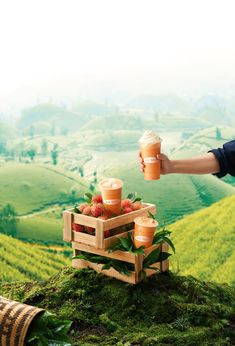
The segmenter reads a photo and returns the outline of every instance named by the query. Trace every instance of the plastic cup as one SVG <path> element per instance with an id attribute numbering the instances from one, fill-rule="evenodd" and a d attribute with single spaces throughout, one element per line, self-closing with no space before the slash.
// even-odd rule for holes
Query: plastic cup
<path id="1" fill-rule="evenodd" d="M 138 247 L 143 246 L 146 248 L 151 246 L 153 241 L 154 235 L 155 232 L 158 225 L 157 221 L 151 218 L 147 217 L 138 217 L 134 219 L 135 224 L 134 231 L 134 244 L 136 248 L 140 248 Z"/>
<path id="2" fill-rule="evenodd" d="M 118 215 L 120 214 L 121 210 L 122 190 L 123 184 L 122 180 L 114 178 L 109 178 L 102 180 L 100 184 L 99 185 L 103 201 L 103 203 L 106 209 L 112 212 L 113 214 Z"/>
<path id="3" fill-rule="evenodd" d="M 144 146 L 140 144 L 140 149 L 141 155 L 143 159 L 145 167 L 144 170 L 144 179 L 147 180 L 159 180 L 160 178 L 160 162 L 156 157 L 161 151 L 161 143 L 160 141 L 157 143 L 146 146 Z"/>

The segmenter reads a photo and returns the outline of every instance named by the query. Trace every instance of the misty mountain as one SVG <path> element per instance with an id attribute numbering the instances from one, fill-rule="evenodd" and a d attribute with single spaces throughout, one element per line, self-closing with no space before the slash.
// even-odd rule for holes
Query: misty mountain
<path id="1" fill-rule="evenodd" d="M 128 104 L 129 107 L 139 108 L 149 110 L 153 110 L 158 112 L 169 113 L 167 112 L 182 113 L 191 113 L 192 109 L 192 105 L 189 100 L 187 100 L 176 95 L 160 95 L 148 94 L 144 95 L 144 94 L 136 97 L 131 100 Z"/>

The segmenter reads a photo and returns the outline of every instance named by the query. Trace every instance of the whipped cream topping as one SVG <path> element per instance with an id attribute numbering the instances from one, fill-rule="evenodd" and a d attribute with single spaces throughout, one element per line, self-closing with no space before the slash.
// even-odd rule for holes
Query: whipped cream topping
<path id="1" fill-rule="evenodd" d="M 162 140 L 161 139 L 157 134 L 150 130 L 146 130 L 143 134 L 141 138 L 139 139 L 138 143 L 142 145 L 142 146 L 146 146 L 158 143 Z"/>

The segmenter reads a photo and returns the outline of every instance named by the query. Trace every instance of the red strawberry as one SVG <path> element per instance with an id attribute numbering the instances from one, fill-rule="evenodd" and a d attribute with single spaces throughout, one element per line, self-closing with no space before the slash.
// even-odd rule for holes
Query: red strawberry
<path id="1" fill-rule="evenodd" d="M 122 206 L 122 208 L 132 207 L 132 203 L 130 199 L 126 199 L 122 200 L 121 204 Z"/>
<path id="2" fill-rule="evenodd" d="M 95 233 L 95 228 L 89 227 L 90 226 L 85 226 L 85 228 L 86 232 L 92 235 L 96 234 Z"/>
<path id="3" fill-rule="evenodd" d="M 123 210 L 124 215 L 125 214 L 129 213 L 133 211 L 133 209 L 129 207 L 125 207 Z"/>
<path id="4" fill-rule="evenodd" d="M 94 204 L 91 208 L 91 212 L 92 216 L 96 217 L 101 216 L 101 215 L 104 211 L 104 208 L 102 204 L 100 203 L 98 204 Z"/>
<path id="5" fill-rule="evenodd" d="M 113 216 L 112 212 L 110 210 L 104 209 L 104 213 L 103 211 L 102 216 L 105 216 L 107 220 L 108 219 L 113 217 Z"/>
<path id="6" fill-rule="evenodd" d="M 72 230 L 73 230 L 77 232 L 84 232 L 84 226 L 74 223 L 72 223 Z"/>
<path id="7" fill-rule="evenodd" d="M 141 209 L 142 205 L 140 201 L 137 201 L 133 203 L 133 210 L 137 210 Z"/>
<path id="8" fill-rule="evenodd" d="M 91 215 L 91 207 L 88 205 L 83 209 L 82 214 L 87 215 Z"/>
<path id="9" fill-rule="evenodd" d="M 89 205 L 86 203 L 82 203 L 84 204 L 80 204 L 78 207 L 79 210 L 82 214 L 83 212 L 83 210 Z"/>
<path id="10" fill-rule="evenodd" d="M 98 195 L 94 195 L 92 198 L 92 203 L 97 204 L 98 203 L 102 203 L 103 202 L 102 197 L 99 193 Z"/>
<path id="11" fill-rule="evenodd" d="M 111 234 L 110 230 L 105 230 L 104 233 L 104 238 L 110 237 L 111 235 Z"/>

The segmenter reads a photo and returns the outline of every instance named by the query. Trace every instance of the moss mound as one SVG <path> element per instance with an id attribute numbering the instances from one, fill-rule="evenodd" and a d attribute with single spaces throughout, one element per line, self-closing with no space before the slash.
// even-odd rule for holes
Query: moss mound
<path id="1" fill-rule="evenodd" d="M 226 285 L 222 285 L 200 281 L 192 277 L 183 277 L 168 273 L 153 276 L 146 281 L 134 286 L 100 275 L 90 269 L 77 270 L 70 268 L 65 268 L 57 275 L 46 282 L 39 283 L 37 282 L 21 284 L 1 284 L 0 289 L 0 294 L 12 299 L 45 308 L 63 318 L 73 320 L 72 336 L 74 345 L 103 345 L 134 346 L 141 345 L 145 346 L 156 345 L 160 346 L 171 345 L 219 345 L 235 345 L 235 289 Z"/>

